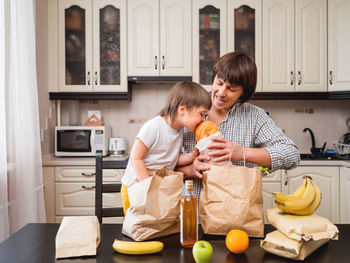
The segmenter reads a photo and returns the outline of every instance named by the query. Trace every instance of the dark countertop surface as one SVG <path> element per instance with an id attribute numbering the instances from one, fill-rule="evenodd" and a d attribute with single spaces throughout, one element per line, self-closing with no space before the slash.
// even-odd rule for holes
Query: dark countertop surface
<path id="1" fill-rule="evenodd" d="M 114 263 L 139 262 L 148 262 L 157 263 L 164 262 L 168 263 L 175 262 L 194 262 L 191 248 L 181 248 L 179 241 L 179 234 L 174 234 L 166 237 L 155 239 L 164 242 L 164 250 L 160 253 L 149 255 L 125 255 L 114 252 L 112 245 L 114 238 L 126 240 L 131 240 L 121 233 L 121 224 L 107 224 L 101 225 L 101 243 L 96 256 L 92 257 L 84 257 L 55 260 L 55 238 L 60 224 L 28 224 L 2 243 L 0 245 L 0 261 L 6 263 L 42 263 L 54 262 L 61 263 L 65 262 L 89 263 L 102 262 L 106 263 L 110 262 Z M 216 263 L 224 262 L 247 263 L 264 262 L 268 263 L 281 262 L 296 262 L 296 261 L 273 255 L 264 251 L 260 246 L 260 239 L 256 238 L 250 238 L 250 244 L 248 249 L 244 254 L 238 255 L 231 253 L 227 250 L 223 236 L 212 236 L 204 235 L 200 229 L 199 239 L 209 241 L 213 247 L 214 252 L 213 257 L 211 262 Z M 320 263 L 331 262 L 338 263 L 350 261 L 350 224 L 337 225 L 340 231 L 339 240 L 335 241 L 332 240 L 319 248 L 302 262 L 315 262 Z M 265 225 L 265 235 L 275 229 L 270 225 Z"/>

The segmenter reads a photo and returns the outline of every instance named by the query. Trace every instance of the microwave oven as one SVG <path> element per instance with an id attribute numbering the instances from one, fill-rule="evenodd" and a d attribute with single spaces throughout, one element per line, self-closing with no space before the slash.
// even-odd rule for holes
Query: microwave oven
<path id="1" fill-rule="evenodd" d="M 105 157 L 108 153 L 108 140 L 110 136 L 111 132 L 111 128 L 104 126 L 55 126 L 55 156 L 96 156 L 96 150 L 102 150 Z"/>

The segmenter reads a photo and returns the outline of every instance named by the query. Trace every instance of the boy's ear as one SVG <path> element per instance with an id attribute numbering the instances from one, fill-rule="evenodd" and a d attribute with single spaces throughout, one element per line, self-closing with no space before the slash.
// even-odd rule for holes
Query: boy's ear
<path id="1" fill-rule="evenodd" d="M 187 107 L 184 105 L 179 105 L 178 109 L 178 113 L 182 113 L 186 111 L 184 110 L 187 110 Z"/>

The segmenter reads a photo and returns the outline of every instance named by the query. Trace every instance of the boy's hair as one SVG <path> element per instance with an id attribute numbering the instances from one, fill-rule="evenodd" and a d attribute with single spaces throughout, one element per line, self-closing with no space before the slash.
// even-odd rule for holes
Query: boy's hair
<path id="1" fill-rule="evenodd" d="M 243 103 L 249 100 L 255 92 L 257 80 L 257 70 L 256 65 L 252 58 L 242 52 L 232 52 L 224 55 L 218 59 L 215 63 L 213 68 L 213 72 L 212 81 L 214 81 L 216 75 L 225 81 L 227 81 L 232 85 L 241 86 L 243 89 L 243 94 L 240 98 L 239 101 Z"/>
<path id="2" fill-rule="evenodd" d="M 209 110 L 211 109 L 212 103 L 211 98 L 208 92 L 200 85 L 194 82 L 190 81 L 182 81 L 176 83 L 171 89 L 164 107 L 160 112 L 159 115 L 163 117 L 164 116 L 169 115 L 172 121 L 176 117 L 178 108 L 181 105 L 185 105 L 189 111 L 190 110 L 195 107 L 203 106 Z"/>

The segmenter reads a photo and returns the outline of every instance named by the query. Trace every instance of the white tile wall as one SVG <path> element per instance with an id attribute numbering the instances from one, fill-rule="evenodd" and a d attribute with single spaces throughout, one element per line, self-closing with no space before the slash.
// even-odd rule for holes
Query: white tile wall
<path id="1" fill-rule="evenodd" d="M 346 118 L 350 118 L 350 100 L 298 101 L 282 101 L 272 100 L 270 101 L 252 101 L 250 102 L 265 109 L 280 128 L 285 129 L 287 135 L 295 141 L 301 152 L 309 152 L 311 147 L 311 138 L 309 134 L 302 131 L 305 127 L 311 128 L 314 132 L 316 140 L 316 146 L 321 147 L 326 140 L 328 148 L 334 149 L 332 142 L 338 140 L 341 135 L 348 131 L 345 125 Z M 80 119 L 82 124 L 87 120 L 87 110 L 100 110 L 105 125 L 112 127 L 112 136 L 116 137 L 118 136 L 127 137 L 129 144 L 129 150 L 132 145 L 135 137 L 144 122 L 157 114 L 163 106 L 172 84 L 138 84 L 133 86 L 132 95 L 132 101 L 80 101 Z M 62 125 L 67 125 L 69 122 L 67 109 L 67 105 L 64 101 L 62 104 Z M 315 113 L 295 113 L 296 108 L 301 109 L 313 109 Z"/>

